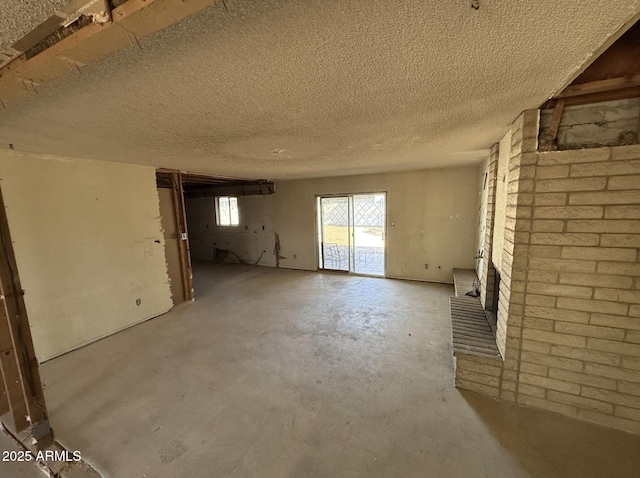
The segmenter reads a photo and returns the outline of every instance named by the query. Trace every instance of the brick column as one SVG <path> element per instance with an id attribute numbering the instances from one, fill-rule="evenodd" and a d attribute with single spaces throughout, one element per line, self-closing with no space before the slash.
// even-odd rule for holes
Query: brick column
<path id="1" fill-rule="evenodd" d="M 518 392 L 523 318 L 525 299 L 531 222 L 535 168 L 537 157 L 537 139 L 539 127 L 539 110 L 525 111 L 514 123 L 511 132 L 511 146 L 509 168 L 507 179 L 507 197 L 503 252 L 496 338 L 498 347 L 504 359 L 501 396 L 503 400 L 515 401 Z"/>

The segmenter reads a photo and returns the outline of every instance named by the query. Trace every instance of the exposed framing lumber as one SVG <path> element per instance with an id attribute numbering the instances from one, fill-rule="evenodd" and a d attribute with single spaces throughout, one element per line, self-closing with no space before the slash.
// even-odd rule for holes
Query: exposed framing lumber
<path id="1" fill-rule="evenodd" d="M 193 278 L 187 225 L 185 204 L 184 200 L 183 177 L 180 171 L 164 169 L 157 169 L 157 176 L 162 178 L 162 183 L 170 185 L 172 193 L 174 212 L 176 223 L 176 228 L 178 235 L 179 255 L 180 259 L 183 293 L 184 301 L 194 300 Z"/>
<path id="2" fill-rule="evenodd" d="M 630 78 L 623 77 L 607 79 L 586 83 L 571 85 L 561 92 L 556 98 L 565 98 L 590 94 L 600 93 L 640 86 L 640 75 L 636 75 Z"/>
<path id="3" fill-rule="evenodd" d="M 553 150 L 557 149 L 556 139 L 564 110 L 565 104 L 565 100 L 561 98 L 556 101 L 549 127 L 539 136 L 539 150 Z"/>
<path id="4" fill-rule="evenodd" d="M 634 87 L 602 92 L 562 98 L 564 102 L 565 107 L 612 101 L 625 99 L 640 98 L 640 86 L 637 87 Z M 553 98 L 542 105 L 542 109 L 554 108 L 559 99 Z"/>
<path id="5" fill-rule="evenodd" d="M 104 23 L 92 23 L 56 43 L 28 60 L 24 54 L 17 57 L 0 69 L 0 98 L 6 103 L 30 93 L 21 86 L 21 80 L 29 81 L 37 86 L 71 73 L 85 64 L 99 60 L 112 53 L 138 42 L 138 39 L 162 29 L 182 19 L 215 3 L 214 0 L 130 0 L 111 11 L 112 19 Z"/>
<path id="6" fill-rule="evenodd" d="M 2 370 L 2 366 L 0 361 L 0 417 L 6 414 L 11 412 L 9 400 L 6 389 L 4 374 Z"/>
<path id="7" fill-rule="evenodd" d="M 548 130 L 546 134 L 548 140 L 553 141 L 556 139 L 559 127 L 562 117 L 564 111 L 565 101 L 564 99 L 559 99 L 555 105 L 550 125 Z"/>
<path id="8" fill-rule="evenodd" d="M 25 384 L 19 360 L 19 354 L 17 354 L 7 314 L 4 307 L 0 307 L 0 366 L 2 370 L 3 385 L 6 397 L 13 421 L 13 428 L 17 432 L 27 429 L 30 425 L 30 411 L 28 406 L 29 400 L 24 388 Z"/>
<path id="9" fill-rule="evenodd" d="M 14 421 L 13 425 L 15 432 L 20 432 L 47 420 L 47 416 L 37 361 L 35 354 L 21 287 L 17 271 L 17 266 L 12 246 L 2 193 L 0 192 L 0 360 L 5 396 Z M 11 428 L 11 424 L 5 424 Z"/>
<path id="10" fill-rule="evenodd" d="M 198 187 L 185 190 L 185 196 L 189 198 L 227 196 L 242 196 L 265 195 L 273 194 L 275 191 L 275 186 L 273 182 L 231 182 L 214 186 Z"/>

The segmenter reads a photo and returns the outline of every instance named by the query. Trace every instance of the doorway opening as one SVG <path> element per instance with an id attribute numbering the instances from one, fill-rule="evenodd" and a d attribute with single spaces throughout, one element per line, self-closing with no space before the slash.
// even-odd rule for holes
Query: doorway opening
<path id="1" fill-rule="evenodd" d="M 359 274 L 385 277 L 386 204 L 386 192 L 350 194 L 317 197 L 318 239 L 318 262 L 320 270 L 341 271 Z"/>

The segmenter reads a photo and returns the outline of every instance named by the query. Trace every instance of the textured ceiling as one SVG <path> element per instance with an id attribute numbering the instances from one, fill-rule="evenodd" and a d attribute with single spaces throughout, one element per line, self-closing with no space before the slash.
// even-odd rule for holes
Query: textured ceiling
<path id="1" fill-rule="evenodd" d="M 221 2 L 140 41 L 141 48 L 130 46 L 101 61 L 82 67 L 81 74 L 70 74 L 38 88 L 38 92 L 10 103 L 0 114 L 0 142 L 5 149 L 11 142 L 17 150 L 145 164 L 235 177 L 276 179 L 426 168 L 474 162 L 481 158 L 522 110 L 537 107 L 574 76 L 585 61 L 640 10 L 640 0 L 536 0 L 480 0 L 480 10 L 474 11 L 467 0 L 345 1 L 225 0 L 228 11 Z"/>

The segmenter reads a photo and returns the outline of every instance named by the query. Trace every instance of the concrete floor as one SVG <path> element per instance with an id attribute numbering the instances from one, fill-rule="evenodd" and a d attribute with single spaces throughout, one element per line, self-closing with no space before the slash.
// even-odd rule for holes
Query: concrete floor
<path id="1" fill-rule="evenodd" d="M 262 478 L 355 477 L 371 478 L 450 477 L 637 477 L 640 469 L 640 437 L 539 411 L 506 404 L 454 389 L 447 300 L 454 288 L 444 285 L 232 265 L 198 264 L 194 267 L 197 302 L 178 307 L 169 313 L 44 364 L 42 368 L 51 421 L 58 438 L 69 450 L 80 449 L 84 457 L 108 477 L 258 477 Z"/>

